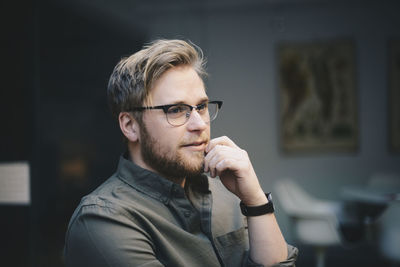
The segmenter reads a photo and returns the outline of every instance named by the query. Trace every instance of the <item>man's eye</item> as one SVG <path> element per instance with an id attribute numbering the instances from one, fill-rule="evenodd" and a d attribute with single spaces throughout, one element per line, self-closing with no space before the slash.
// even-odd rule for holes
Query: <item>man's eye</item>
<path id="1" fill-rule="evenodd" d="M 203 104 L 199 104 L 197 107 L 197 110 L 200 111 L 205 110 L 207 107 L 207 103 L 201 103 Z"/>
<path id="2" fill-rule="evenodd" d="M 173 106 L 169 108 L 168 111 L 169 114 L 176 114 L 185 112 L 186 110 L 185 106 Z"/>

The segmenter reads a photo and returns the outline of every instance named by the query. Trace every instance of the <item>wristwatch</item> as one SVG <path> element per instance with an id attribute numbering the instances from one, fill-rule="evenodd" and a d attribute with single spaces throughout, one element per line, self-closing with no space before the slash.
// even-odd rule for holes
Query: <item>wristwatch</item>
<path id="1" fill-rule="evenodd" d="M 274 212 L 274 208 L 272 200 L 272 196 L 270 192 L 265 194 L 268 200 L 268 203 L 258 206 L 246 206 L 241 200 L 240 205 L 241 211 L 243 215 L 248 216 L 258 216 L 266 214 L 273 213 Z"/>

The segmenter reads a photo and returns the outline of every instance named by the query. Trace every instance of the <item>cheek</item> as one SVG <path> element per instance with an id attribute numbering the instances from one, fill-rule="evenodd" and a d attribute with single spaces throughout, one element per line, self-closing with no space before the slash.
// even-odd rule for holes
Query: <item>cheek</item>
<path id="1" fill-rule="evenodd" d="M 180 146 L 181 140 L 180 134 L 172 131 L 163 130 L 165 131 L 162 131 L 158 132 L 157 136 L 153 136 L 155 137 L 157 142 L 162 148 L 163 152 L 166 153 L 176 153 Z"/>
<path id="2" fill-rule="evenodd" d="M 173 130 L 176 130 L 170 126 L 171 125 L 166 122 L 165 116 L 148 116 L 143 119 L 147 120 L 146 123 L 146 128 L 148 133 L 156 143 L 160 146 L 164 148 L 171 147 L 173 147 L 175 142 L 177 141 L 174 140 L 179 138 L 177 137 L 179 133 Z"/>

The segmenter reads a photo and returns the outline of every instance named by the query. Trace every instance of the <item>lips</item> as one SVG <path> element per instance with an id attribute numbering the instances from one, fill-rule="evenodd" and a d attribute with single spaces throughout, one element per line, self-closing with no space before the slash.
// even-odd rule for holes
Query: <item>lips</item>
<path id="1" fill-rule="evenodd" d="M 200 141 L 198 141 L 182 145 L 184 146 L 182 147 L 196 147 L 204 145 L 207 145 L 208 142 L 204 140 Z"/>
<path id="2" fill-rule="evenodd" d="M 204 153 L 205 150 L 208 144 L 209 140 L 207 139 L 201 139 L 191 142 L 186 143 L 181 147 L 188 149 L 192 151 L 195 151 Z"/>

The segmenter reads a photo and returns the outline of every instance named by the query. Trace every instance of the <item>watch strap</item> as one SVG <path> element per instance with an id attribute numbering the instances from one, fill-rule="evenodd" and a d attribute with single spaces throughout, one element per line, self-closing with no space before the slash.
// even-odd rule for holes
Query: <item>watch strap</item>
<path id="1" fill-rule="evenodd" d="M 258 206 L 246 206 L 241 200 L 240 204 L 240 208 L 243 215 L 248 216 L 260 216 L 266 214 L 272 213 L 274 212 L 274 208 L 272 200 L 272 196 L 271 193 L 267 193 L 265 194 L 268 200 L 268 203 Z"/>

